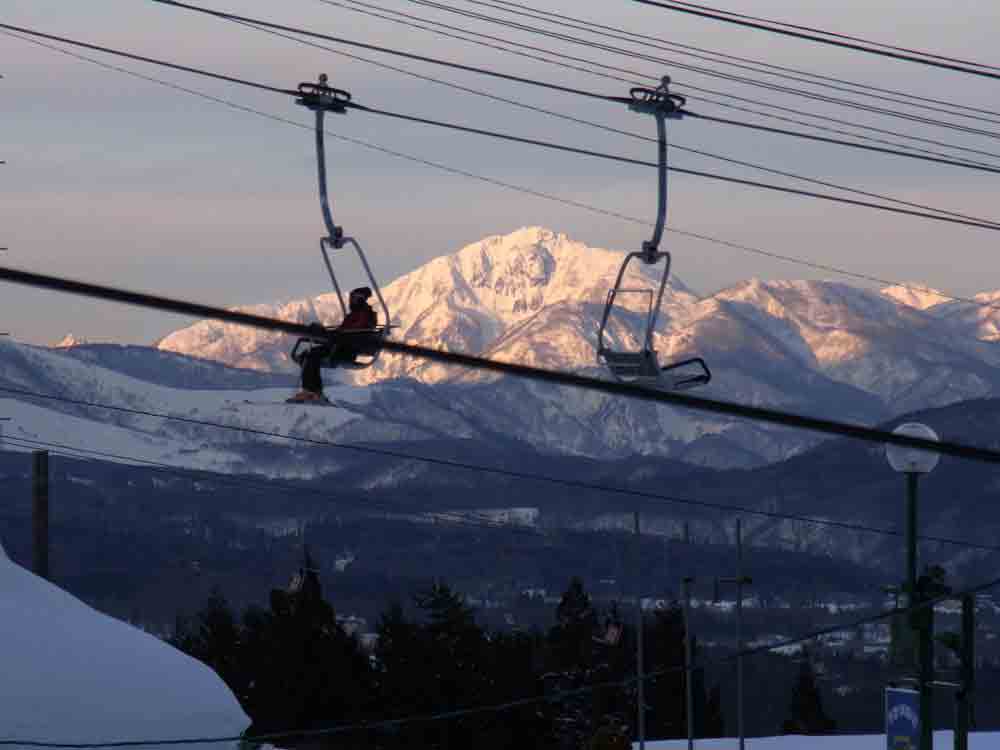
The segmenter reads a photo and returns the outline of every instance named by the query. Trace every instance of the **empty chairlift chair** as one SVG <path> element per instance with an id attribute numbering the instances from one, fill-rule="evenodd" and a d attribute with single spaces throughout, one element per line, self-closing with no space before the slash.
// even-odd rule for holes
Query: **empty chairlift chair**
<path id="1" fill-rule="evenodd" d="M 711 372 L 702 357 L 694 357 L 664 365 L 660 365 L 653 343 L 655 329 L 671 268 L 671 253 L 659 249 L 666 218 L 667 204 L 667 160 L 666 119 L 680 119 L 685 99 L 678 95 L 669 93 L 669 78 L 665 77 L 657 89 L 632 88 L 629 107 L 632 111 L 654 115 L 657 124 L 659 161 L 658 202 L 657 220 L 652 238 L 644 243 L 641 251 L 629 253 L 622 264 L 613 287 L 608 293 L 599 329 L 597 355 L 598 363 L 605 365 L 616 379 L 623 382 L 673 390 L 692 388 L 707 384 L 711 379 Z M 638 294 L 646 299 L 644 326 L 641 347 L 637 349 L 614 348 L 608 341 L 608 321 L 621 294 Z M 663 269 L 658 286 L 646 288 L 624 288 L 622 284 L 629 264 L 634 259 L 638 259 L 651 268 L 662 263 Z"/>

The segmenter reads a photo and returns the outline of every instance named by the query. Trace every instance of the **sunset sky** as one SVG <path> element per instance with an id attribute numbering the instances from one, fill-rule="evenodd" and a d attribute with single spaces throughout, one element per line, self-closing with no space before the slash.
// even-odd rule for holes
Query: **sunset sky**
<path id="1" fill-rule="evenodd" d="M 328 291 L 317 247 L 322 225 L 316 197 L 312 133 L 145 81 L 4 35 L 0 37 L 1 154 L 0 246 L 10 247 L 0 263 L 227 305 L 289 299 Z M 649 160 L 656 159 L 654 145 L 532 113 L 219 20 L 143 0 L 4 0 L 0 21 L 289 88 L 324 71 L 359 103 Z M 1000 288 L 999 234 L 773 194 L 677 175 L 672 180 L 670 225 L 724 240 L 889 279 L 918 281 L 961 295 Z M 337 220 L 362 241 L 383 284 L 433 258 L 490 235 L 542 224 L 595 246 L 636 250 L 649 231 L 641 226 L 534 197 L 331 138 L 328 163 Z M 555 153 L 354 112 L 329 119 L 329 130 L 426 160 L 652 221 L 656 172 L 644 168 Z M 1000 82 L 855 53 L 668 12 L 626 0 L 548 0 L 531 5 L 713 50 L 988 109 L 1000 109 Z M 687 119 L 670 126 L 674 143 L 996 220 L 996 175 L 854 151 Z M 848 0 L 838 3 L 728 0 L 721 7 L 1000 65 L 995 46 L 1000 6 L 979 1 Z M 380 20 L 315 0 L 196 0 L 196 4 L 613 95 L 625 95 L 630 85 L 558 68 Z M 765 123 L 761 118 L 706 104 L 685 83 L 905 133 L 999 153 L 997 140 L 838 107 L 481 23 L 403 0 L 369 0 L 375 5 L 642 72 L 651 82 L 668 72 L 693 111 Z M 0 289 L 0 328 L 23 341 L 48 343 L 68 334 L 146 344 L 187 322 L 181 318 L 5 286 Z M 667 235 L 676 274 L 690 287 L 706 294 L 745 278 L 840 278 L 834 275 L 683 237 Z M 343 47 L 346 52 L 619 128 L 654 135 L 653 119 L 604 103 Z M 309 125 L 312 115 L 286 97 L 87 52 L 77 53 Z M 675 165 L 816 190 L 805 184 L 688 154 L 672 152 Z M 995 124 L 950 117 L 963 125 L 1000 132 L 1000 116 Z M 723 69 L 673 53 L 647 49 L 647 54 Z M 499 11 L 448 0 L 448 5 L 500 16 Z M 949 118 L 939 113 L 908 109 L 913 115 Z M 754 71 L 744 75 L 782 84 Z"/>

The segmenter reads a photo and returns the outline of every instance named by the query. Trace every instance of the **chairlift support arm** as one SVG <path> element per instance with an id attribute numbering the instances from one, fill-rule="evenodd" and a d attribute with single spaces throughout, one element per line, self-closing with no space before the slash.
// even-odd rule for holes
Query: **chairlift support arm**
<path id="1" fill-rule="evenodd" d="M 343 314 L 347 317 L 348 311 L 330 256 L 330 250 L 341 250 L 346 244 L 353 247 L 366 274 L 384 315 L 384 331 L 390 330 L 390 312 L 362 248 L 355 238 L 345 235 L 343 228 L 334 222 L 327 184 L 324 121 L 325 113 L 346 114 L 352 98 L 349 92 L 329 86 L 327 74 L 321 74 L 317 83 L 302 83 L 298 85 L 299 97 L 296 102 L 315 112 L 315 136 L 319 198 L 323 218 L 328 234 L 320 240 L 321 253 Z"/>

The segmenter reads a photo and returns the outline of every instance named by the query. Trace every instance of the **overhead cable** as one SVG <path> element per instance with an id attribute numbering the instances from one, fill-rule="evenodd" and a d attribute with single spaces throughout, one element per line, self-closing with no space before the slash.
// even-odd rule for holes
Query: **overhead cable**
<path id="1" fill-rule="evenodd" d="M 895 280 L 784 254 L 674 226 L 667 226 L 666 231 L 687 238 L 795 265 L 883 286 L 894 286 L 923 293 L 933 293 L 948 301 L 958 302 L 984 309 L 1000 309 L 1000 303 L 996 303 L 940 291 L 923 285 Z M 379 144 L 326 130 L 327 136 L 367 149 L 486 184 L 607 217 L 646 227 L 653 225 L 649 221 L 617 211 L 509 182 L 386 147 Z M 6 32 L 0 32 L 22 40 L 95 65 L 180 92 L 198 97 L 244 113 L 312 132 L 314 127 L 280 115 L 261 110 L 211 94 L 92 58 L 33 39 Z"/>
<path id="2" fill-rule="evenodd" d="M 704 120 L 766 132 L 836 145 L 847 145 L 857 149 L 918 159 L 927 161 L 947 164 L 985 172 L 999 172 L 998 168 L 982 165 L 977 165 L 929 156 L 911 154 L 906 152 L 858 143 L 850 143 L 840 140 L 803 132 L 761 125 L 697 113 L 685 108 L 684 114 Z"/>
<path id="3" fill-rule="evenodd" d="M 419 19 L 432 27 L 344 4 L 334 0 L 318 0 L 325 4 L 476 45 L 590 75 L 631 85 L 646 85 L 646 81 L 660 81 L 661 76 L 655 76 L 544 48 L 449 25 L 427 19 Z M 773 110 L 820 119 L 825 123 L 832 123 L 983 156 L 1000 160 L 1000 154 L 888 129 L 813 113 L 768 102 L 762 102 L 737 95 L 675 80 L 675 84 L 687 90 L 767 107 Z M 798 121 L 766 111 L 757 110 L 702 96 L 698 100 L 724 108 L 748 112 L 776 120 L 793 122 L 827 132 L 832 132 L 913 151 L 948 158 L 956 158 L 945 153 L 842 130 L 825 125 Z M 633 76 L 630 78 L 601 72 L 576 63 L 580 63 Z M 383 9 L 386 12 L 409 18 L 420 18 L 394 10 Z M 471 38 L 440 29 L 453 29 L 476 38 Z M 559 58 L 554 60 L 531 52 L 543 53 Z M 512 49 L 493 42 L 501 42 L 521 49 Z M 962 163 L 981 164 L 966 157 Z M 361 0 L 345 0 L 357 4 Z M 480 39 L 494 40 L 486 43 Z"/>
<path id="4" fill-rule="evenodd" d="M 861 207 L 995 231 L 1000 231 L 1000 224 L 989 220 L 971 220 L 878 204 L 809 191 L 674 166 L 669 169 L 673 173 L 684 174 L 741 185 Z M 621 163 L 658 168 L 658 164 L 653 162 L 530 138 L 399 113 L 359 104 L 352 101 L 345 104 L 347 108 L 407 121 L 533 146 Z M 1000 175 L 1000 168 L 995 170 Z"/>
<path id="5" fill-rule="evenodd" d="M 139 60 L 166 67 L 287 95 L 297 95 L 297 92 L 251 81 L 213 73 L 200 69 L 111 49 L 12 25 L 0 23 L 1 29 L 38 37 Z M 552 89 L 618 104 L 628 104 L 631 100 L 627 97 L 611 96 L 535 80 L 439 60 L 397 51 L 392 52 L 406 57 L 431 62 Z M 1000 174 L 1000 168 L 977 165 L 964 162 L 919 155 L 903 151 L 879 148 L 867 145 L 811 136 L 815 140 L 871 151 Z M 345 42 L 342 39 L 243 17 L 188 5 L 174 0 L 150 0 L 154 2 L 198 10 L 227 19 L 235 19 L 260 26 L 275 27 L 289 32 L 315 36 L 336 42 Z M 346 40 L 346 43 L 383 51 L 388 49 Z M 771 131 L 792 135 L 795 131 L 782 131 L 775 129 Z M 721 118 L 717 118 L 719 122 L 730 122 Z M 707 116 L 699 115 L 705 120 Z M 764 127 L 744 125 L 748 127 Z"/>
<path id="6" fill-rule="evenodd" d="M 289 40 L 302 45 L 326 51 L 332 54 L 359 61 L 384 69 L 513 106 L 607 132 L 655 144 L 656 138 L 530 104 L 525 102 L 445 80 L 349 53 L 307 39 L 242 22 L 235 22 L 247 28 Z M 868 191 L 723 155 L 681 145 L 674 141 L 669 145 L 672 150 L 680 151 L 830 188 L 874 198 L 914 208 L 948 215 L 980 223 L 997 223 L 966 214 L 897 198 L 887 195 Z M 50 48 L 59 51 L 64 51 L 55 47 Z"/>
<path id="7" fill-rule="evenodd" d="M 308 438 L 296 435 L 236 426 L 202 419 L 183 418 L 184 423 L 216 429 L 239 432 L 365 454 L 526 481 L 566 487 L 573 489 L 640 499 L 644 502 L 687 506 L 772 520 L 787 521 L 854 532 L 893 537 L 904 536 L 900 531 L 857 523 L 761 509 L 751 507 L 627 488 L 623 487 L 449 459 L 445 459 L 364 445 Z M 91 457 L 107 459 L 120 465 L 139 463 L 157 471 L 185 478 L 269 490 L 277 489 L 290 494 L 313 494 L 338 503 L 347 503 L 389 512 L 425 513 L 457 522 L 470 516 L 480 525 L 474 509 L 467 512 L 404 509 L 368 498 L 361 501 L 302 484 L 290 484 L 271 479 L 255 480 L 242 476 L 182 466 L 56 442 L 12 437 L 10 443 L 74 452 Z M 0 392 L 18 396 L 136 415 L 160 418 L 166 421 L 178 421 L 178 416 L 166 413 L 141 410 L 104 403 L 81 404 L 76 400 L 54 394 L 0 387 Z M 917 540 L 987 552 L 1000 552 L 1000 546 L 932 535 L 919 535 Z M 526 528 L 489 521 L 487 528 Z"/>
<path id="8" fill-rule="evenodd" d="M 470 4 L 522 15 L 552 24 L 563 23 L 574 29 L 634 44 L 641 44 L 666 51 L 682 50 L 691 57 L 761 72 L 768 75 L 784 77 L 811 85 L 827 87 L 848 93 L 861 94 L 909 106 L 915 101 L 948 107 L 934 110 L 983 121 L 999 122 L 992 117 L 1000 117 L 1000 111 L 979 108 L 957 102 L 919 95 L 913 92 L 886 88 L 750 58 L 679 42 L 597 22 L 526 5 L 508 0 L 463 0 Z M 729 60 L 750 65 L 736 66 Z M 956 110 L 963 110 L 971 114 L 963 114 Z M 981 118 L 975 115 L 986 115 Z"/>
<path id="9" fill-rule="evenodd" d="M 857 43 L 825 38 L 814 33 L 806 33 L 731 16 L 727 16 L 717 12 L 700 9 L 706 6 L 698 6 L 653 0 L 631 0 L 634 2 L 666 10 L 688 14 L 777 34 L 885 57 L 968 74 L 1000 81 L 1000 75 L 987 69 L 1000 70 L 995 66 L 976 63 L 960 62 L 945 62 L 958 59 L 915 51 L 892 51 L 907 49 L 900 47 L 894 48 L 874 42 Z M 864 44 L 879 44 L 888 49 L 880 49 Z M 823 31 L 817 33 L 833 35 L 829 32 Z"/>
<path id="10" fill-rule="evenodd" d="M 555 31 L 459 8 L 433 0 L 409 0 L 411 3 L 518 30 L 569 43 L 663 66 L 670 67 L 780 93 L 801 97 L 826 104 L 831 104 L 919 123 L 950 129 L 960 132 L 992 138 L 1000 138 L 1000 133 L 944 120 L 937 120 L 931 117 L 889 109 L 864 102 L 801 89 L 781 84 L 763 81 L 686 62 L 673 58 L 665 58 L 600 42 L 580 38 L 561 31 Z M 355 3 L 375 8 L 363 0 L 349 0 Z"/>
<path id="11" fill-rule="evenodd" d="M 1000 451 L 947 441 L 938 442 L 894 433 L 884 429 L 761 407 L 700 397 L 678 392 L 664 391 L 562 371 L 550 370 L 386 339 L 379 346 L 385 351 L 466 369 L 481 370 L 648 402 L 675 406 L 701 412 L 733 417 L 842 437 L 849 437 L 872 443 L 900 445 L 964 459 L 1000 464 Z M 0 267 L 0 280 L 26 286 L 116 302 L 166 312 L 211 319 L 313 339 L 317 334 L 316 327 L 279 319 L 146 293 L 138 292 L 22 270 Z"/>
<path id="12" fill-rule="evenodd" d="M 31 449 L 44 448 L 57 455 L 76 460 L 98 460 L 118 466 L 136 468 L 136 464 L 149 471 L 190 480 L 242 488 L 249 488 L 271 492 L 275 491 L 300 498 L 304 495 L 315 495 L 331 502 L 353 505 L 360 510 L 376 510 L 382 513 L 444 521 L 456 526 L 520 532 L 529 530 L 532 536 L 539 536 L 541 531 L 522 524 L 512 524 L 488 518 L 474 508 L 467 511 L 430 510 L 406 507 L 375 500 L 368 496 L 362 498 L 352 497 L 346 493 L 334 495 L 325 490 L 305 484 L 292 484 L 271 479 L 257 480 L 244 476 L 175 465 L 141 458 L 49 441 L 17 437 L 7 439 L 11 445 Z M 205 426 L 216 426 L 210 422 L 205 422 Z M 171 416 L 164 414 L 163 418 L 169 420 Z M 284 437 L 278 432 L 274 437 Z M 29 476 L 22 481 L 31 481 Z M 886 534 L 893 535 L 891 529 Z"/>
<path id="13" fill-rule="evenodd" d="M 847 40 L 862 42 L 901 51 L 952 62 L 989 69 L 1000 70 L 1000 66 L 985 64 L 899 46 L 891 45 L 886 43 L 876 42 L 838 32 L 828 31 L 812 27 L 779 21 L 772 21 L 762 18 L 733 12 L 716 8 L 711 8 L 714 12 L 736 17 L 768 23 L 804 31 L 809 31 Z M 676 4 L 698 8 L 709 9 L 709 6 L 700 5 L 682 0 L 673 0 Z"/>
<path id="14" fill-rule="evenodd" d="M 1000 232 L 1000 224 L 991 220 L 962 218 L 944 212 L 933 213 L 877 204 L 869 202 L 738 178 L 685 168 L 673 167 L 674 172 L 751 187 L 910 216 Z M 658 168 L 658 163 L 535 139 L 394 112 L 349 101 L 344 104 L 350 109 L 487 137 L 622 163 Z M 127 57 L 205 76 L 286 95 L 298 95 L 297 91 L 281 89 L 245 79 L 238 79 L 204 70 L 146 57 L 140 58 L 130 53 L 120 53 Z M 32 32 L 42 37 L 65 43 L 72 40 L 38 32 Z M 102 52 L 114 54 L 112 49 L 84 43 L 78 43 L 87 48 L 96 49 Z M 1000 168 L 991 171 L 1000 174 Z M 0 24 L 0 29 L 5 28 L 5 24 Z M 21 33 L 25 33 L 23 29 L 16 29 Z"/>

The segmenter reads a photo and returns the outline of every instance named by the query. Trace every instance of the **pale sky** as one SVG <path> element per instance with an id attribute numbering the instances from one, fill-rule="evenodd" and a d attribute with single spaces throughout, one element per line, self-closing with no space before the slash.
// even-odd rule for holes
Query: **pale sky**
<path id="1" fill-rule="evenodd" d="M 0 160 L 0 246 L 9 246 L 5 264 L 224 305 L 277 301 L 328 292 L 317 246 L 321 233 L 311 133 L 94 66 L 7 36 L 0 36 Z M 503 105 L 218 20 L 141 0 L 2 0 L 1 21 L 290 88 L 323 72 L 363 104 L 652 160 L 655 146 Z M 997 234 L 757 191 L 679 175 L 671 181 L 670 224 L 730 241 L 891 279 L 914 280 L 962 295 L 1000 287 Z M 429 260 L 487 236 L 538 223 L 597 246 L 636 250 L 649 233 L 639 226 L 532 197 L 331 139 L 328 162 L 337 220 L 362 241 L 383 285 Z M 531 5 L 710 49 L 988 109 L 1000 109 L 999 82 L 863 55 L 672 13 L 624 0 L 546 0 Z M 529 148 L 354 112 L 329 119 L 327 129 L 478 174 L 652 220 L 655 200 L 655 171 Z M 994 175 L 814 144 L 687 119 L 671 125 L 672 142 L 988 218 L 998 218 Z M 1000 5 L 977 1 L 847 0 L 835 4 L 784 0 L 720 0 L 721 7 L 996 64 Z M 529 61 L 308 0 L 198 0 L 202 5 L 614 95 L 625 95 L 629 85 Z M 0 290 L 0 328 L 27 342 L 53 342 L 66 334 L 146 344 L 189 321 L 183 318 L 4 286 Z M 1000 153 L 997 140 L 864 113 L 471 21 L 402 0 L 369 0 L 378 5 L 658 76 L 670 73 L 680 94 L 690 84 L 911 134 Z M 831 278 L 837 276 L 667 234 L 677 276 L 696 290 L 707 294 L 745 278 Z M 343 47 L 400 67 L 628 130 L 654 134 L 653 120 L 610 105 Z M 308 124 L 312 115 L 287 98 L 110 57 L 108 62 Z M 675 165 L 809 188 L 805 184 L 674 151 Z M 731 118 L 740 114 L 703 103 L 690 91 L 689 109 Z M 956 122 L 1000 132 L 1000 126 L 952 117 Z M 476 11 L 463 0 L 445 2 Z"/>

